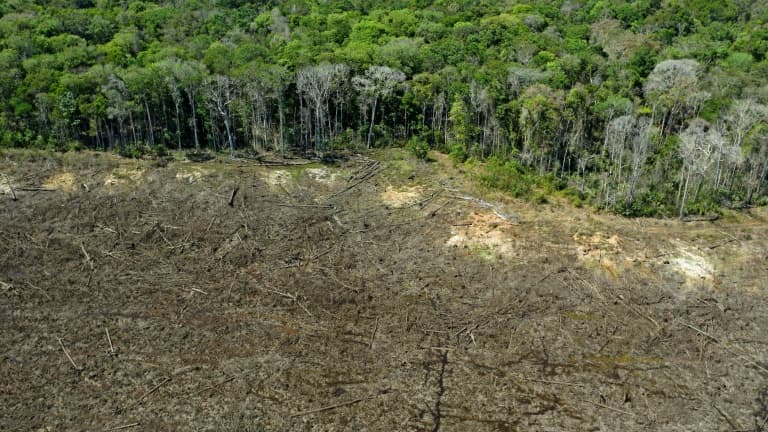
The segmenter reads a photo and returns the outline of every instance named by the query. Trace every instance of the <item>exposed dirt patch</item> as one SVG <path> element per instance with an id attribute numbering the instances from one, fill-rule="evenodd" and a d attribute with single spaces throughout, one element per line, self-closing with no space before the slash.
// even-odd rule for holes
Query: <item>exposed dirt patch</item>
<path id="1" fill-rule="evenodd" d="M 516 250 L 514 236 L 510 223 L 494 213 L 488 211 L 472 212 L 464 221 L 451 225 L 451 237 L 447 240 L 446 245 L 451 246 L 468 248 L 487 258 L 510 258 L 520 254 Z"/>
<path id="2" fill-rule="evenodd" d="M 324 167 L 319 168 L 307 168 L 305 171 L 308 177 L 313 180 L 320 183 L 327 185 L 333 185 L 337 183 L 339 176 L 339 172 Z"/>
<path id="3" fill-rule="evenodd" d="M 47 189 L 56 190 L 64 192 L 75 192 L 78 188 L 77 179 L 73 173 L 67 172 L 63 172 L 51 176 L 46 179 L 43 184 L 43 187 Z"/>
<path id="4" fill-rule="evenodd" d="M 114 169 L 104 180 L 104 186 L 124 186 L 137 184 L 141 182 L 146 169 L 139 166 L 134 167 L 119 167 Z"/>
<path id="5" fill-rule="evenodd" d="M 573 239 L 577 245 L 576 252 L 579 259 L 588 261 L 593 260 L 598 260 L 602 258 L 606 255 L 613 255 L 622 253 L 621 244 L 621 240 L 619 236 L 615 234 L 609 236 L 600 232 L 598 232 L 592 235 L 574 234 Z"/>
<path id="6" fill-rule="evenodd" d="M 401 208 L 412 205 L 418 202 L 421 198 L 424 192 L 423 186 L 415 185 L 417 186 L 387 186 L 385 190 L 380 195 L 382 201 L 387 205 L 396 208 Z"/>
<path id="7" fill-rule="evenodd" d="M 612 277 L 616 278 L 621 270 L 627 262 L 630 262 L 637 258 L 628 255 L 622 248 L 622 239 L 616 234 L 608 235 L 601 232 L 597 232 L 591 235 L 574 234 L 573 239 L 576 244 L 576 254 L 579 260 L 583 261 L 588 265 L 599 265 L 599 267 Z"/>
<path id="8" fill-rule="evenodd" d="M 261 173 L 261 178 L 274 190 L 284 190 L 290 183 L 291 185 L 293 179 L 291 173 L 286 170 L 275 169 L 277 170 L 272 170 Z"/>
<path id="9" fill-rule="evenodd" d="M 175 177 L 178 181 L 183 183 L 190 184 L 195 183 L 201 181 L 205 177 L 210 174 L 211 171 L 197 167 L 192 168 L 187 170 L 181 170 L 176 173 Z"/>
<path id="10" fill-rule="evenodd" d="M 0 162 L 0 171 L 19 182 L 18 201 L 0 197 L 0 430 L 105 430 L 133 424 L 135 430 L 241 431 L 246 430 L 492 431 L 539 430 L 748 430 L 765 417 L 768 383 L 767 316 L 768 231 L 756 208 L 724 222 L 683 224 L 675 221 L 633 220 L 555 205 L 535 206 L 485 192 L 448 167 L 405 159 L 393 164 L 356 158 L 342 164 L 334 184 L 323 183 L 296 172 L 237 163 L 181 164 L 158 169 L 147 162 L 96 160 L 94 155 L 76 154 L 24 163 Z M 66 170 L 91 187 L 70 192 L 39 190 L 45 180 Z M 213 170 L 201 182 L 175 176 L 196 170 Z M 109 175 L 124 179 L 131 188 L 101 186 Z M 386 193 L 408 197 L 396 203 L 382 200 Z M 682 265 L 699 281 L 689 287 Z"/>
<path id="11" fill-rule="evenodd" d="M 714 270 L 713 266 L 703 254 L 697 251 L 692 247 L 679 242 L 675 242 L 677 248 L 673 253 L 674 257 L 671 261 L 677 271 L 684 275 L 688 284 L 692 286 L 697 285 L 703 282 L 712 283 L 714 276 Z"/>
<path id="12" fill-rule="evenodd" d="M 11 178 L 7 178 L 2 176 L 0 176 L 0 194 L 11 194 L 11 186 L 13 185 L 13 181 Z"/>

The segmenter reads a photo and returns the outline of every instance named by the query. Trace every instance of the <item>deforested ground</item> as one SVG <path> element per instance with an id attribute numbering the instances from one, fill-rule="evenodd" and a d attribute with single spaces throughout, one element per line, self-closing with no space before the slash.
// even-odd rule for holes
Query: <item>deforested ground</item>
<path id="1" fill-rule="evenodd" d="M 431 431 L 623 430 L 632 431 L 768 430 L 768 211 L 759 208 L 730 213 L 716 222 L 626 219 L 556 202 L 534 205 L 483 190 L 439 156 L 432 162 L 414 161 L 398 150 L 369 156 L 353 155 L 332 165 L 293 163 L 268 166 L 250 161 L 169 162 L 138 161 L 91 153 L 57 155 L 4 153 L 0 167 L 0 430 Z"/>

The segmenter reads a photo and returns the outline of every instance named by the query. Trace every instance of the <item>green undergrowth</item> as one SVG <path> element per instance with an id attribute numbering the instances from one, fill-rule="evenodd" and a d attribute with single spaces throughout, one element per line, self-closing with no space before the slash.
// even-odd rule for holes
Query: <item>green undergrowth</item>
<path id="1" fill-rule="evenodd" d="M 584 180 L 573 177 L 564 177 L 549 173 L 541 175 L 537 170 L 527 167 L 515 160 L 504 160 L 494 157 L 484 160 L 476 159 L 454 149 L 448 155 L 454 165 L 459 171 L 476 180 L 489 191 L 499 191 L 511 197 L 538 204 L 566 202 L 575 207 L 588 206 L 596 210 L 604 211 L 627 217 L 675 218 L 679 216 L 679 209 L 674 202 L 678 189 L 678 184 L 650 187 L 639 190 L 633 200 L 620 200 L 608 205 L 596 191 L 600 189 L 600 179 L 592 179 L 584 188 Z M 686 204 L 683 214 L 694 216 L 721 217 L 730 207 L 729 194 L 723 193 L 701 191 L 690 198 Z M 756 205 L 766 205 L 762 201 Z"/>
<path id="2" fill-rule="evenodd" d="M 482 162 L 473 158 L 469 158 L 458 164 L 452 153 L 451 158 L 461 170 L 469 173 L 480 182 L 482 186 L 490 190 L 500 191 L 512 197 L 539 204 L 543 204 L 564 199 L 576 206 L 581 206 L 585 198 L 583 194 L 576 189 L 569 186 L 567 181 L 550 174 L 543 176 L 515 161 L 506 161 L 496 158 L 491 158 Z"/>

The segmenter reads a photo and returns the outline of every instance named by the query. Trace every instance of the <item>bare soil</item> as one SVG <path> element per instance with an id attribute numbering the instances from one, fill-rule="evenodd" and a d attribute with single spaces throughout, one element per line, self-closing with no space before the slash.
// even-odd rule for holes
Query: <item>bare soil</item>
<path id="1" fill-rule="evenodd" d="M 480 189 L 437 154 L 435 163 L 416 162 L 393 150 L 371 158 L 355 156 L 337 166 L 264 167 L 241 161 L 172 162 L 165 167 L 93 153 L 54 155 L 4 154 L 0 167 L 0 216 L 0 430 L 421 431 L 543 431 L 578 430 L 635 431 L 768 430 L 768 308 L 768 214 L 764 208 L 729 214 L 715 223 L 621 218 L 563 204 L 531 205 Z"/>

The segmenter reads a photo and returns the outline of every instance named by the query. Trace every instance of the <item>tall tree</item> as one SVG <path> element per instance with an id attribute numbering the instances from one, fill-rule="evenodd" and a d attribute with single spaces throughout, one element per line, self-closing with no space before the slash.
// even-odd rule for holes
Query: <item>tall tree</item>
<path id="1" fill-rule="evenodd" d="M 312 105 L 315 123 L 315 151 L 319 153 L 324 151 L 323 140 L 324 142 L 324 126 L 328 113 L 328 102 L 334 88 L 341 84 L 347 69 L 345 65 L 324 63 L 318 65 L 305 67 L 299 70 L 296 75 L 296 84 L 299 91 Z"/>
<path id="2" fill-rule="evenodd" d="M 232 79 L 224 75 L 215 75 L 207 80 L 205 84 L 207 99 L 224 123 L 227 136 L 227 142 L 230 149 L 231 157 L 235 158 L 235 149 L 236 145 L 230 105 L 235 100 L 235 87 Z"/>
<path id="3" fill-rule="evenodd" d="M 698 188 L 703 182 L 715 159 L 716 149 L 722 145 L 723 137 L 712 125 L 701 119 L 695 119 L 690 124 L 679 136 L 680 144 L 679 153 L 684 165 L 680 173 L 680 184 L 681 190 L 678 194 L 679 198 L 679 217 L 684 217 L 686 213 L 686 208 L 692 184 L 698 195 Z"/>
<path id="4" fill-rule="evenodd" d="M 372 142 L 377 108 L 380 101 L 385 100 L 396 90 L 405 79 L 404 73 L 398 70 L 390 68 L 386 66 L 371 66 L 366 71 L 364 75 L 353 77 L 353 84 L 360 94 L 365 106 L 370 106 L 370 126 L 368 132 L 366 143 L 366 147 L 370 149 Z"/>
<path id="5" fill-rule="evenodd" d="M 701 88 L 700 76 L 702 72 L 700 64 L 696 61 L 691 59 L 683 59 L 681 60 L 665 60 L 656 65 L 648 77 L 644 87 L 645 96 L 653 106 L 654 113 L 660 122 L 660 133 L 666 133 L 679 127 L 686 118 L 697 116 L 704 103 L 711 95 Z"/>

